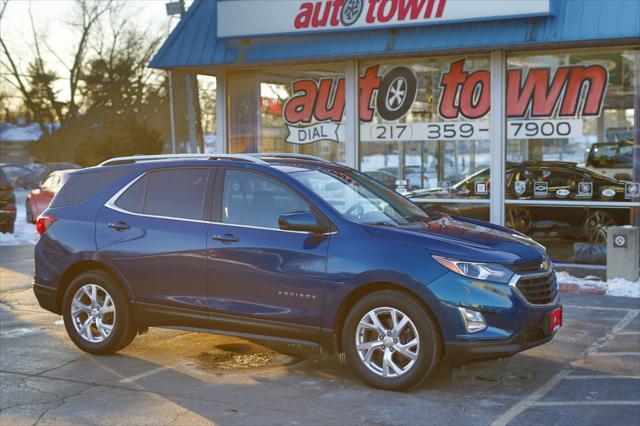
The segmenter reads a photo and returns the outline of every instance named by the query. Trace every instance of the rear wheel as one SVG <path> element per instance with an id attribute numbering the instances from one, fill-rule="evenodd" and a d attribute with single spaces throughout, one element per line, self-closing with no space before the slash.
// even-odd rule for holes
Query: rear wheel
<path id="1" fill-rule="evenodd" d="M 137 333 L 137 329 L 131 307 L 123 291 L 108 274 L 101 271 L 88 271 L 75 278 L 66 290 L 63 302 L 63 314 L 65 327 L 72 341 L 83 351 L 94 354 L 111 354 L 127 346 L 133 339 Z"/>
<path id="2" fill-rule="evenodd" d="M 442 346 L 436 326 L 419 301 L 407 294 L 391 290 L 384 290 L 366 296 L 355 304 L 345 320 L 342 337 L 342 346 L 348 362 L 368 385 L 387 390 L 405 390 L 419 385 L 436 367 L 440 359 Z"/>

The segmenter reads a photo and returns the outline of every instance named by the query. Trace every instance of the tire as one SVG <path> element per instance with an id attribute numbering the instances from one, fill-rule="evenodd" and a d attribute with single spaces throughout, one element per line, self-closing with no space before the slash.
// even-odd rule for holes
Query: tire
<path id="1" fill-rule="evenodd" d="M 529 209 L 517 207 L 510 207 L 507 211 L 507 226 L 515 230 L 524 234 L 528 234 L 533 227 L 533 220 L 531 212 Z"/>
<path id="2" fill-rule="evenodd" d="M 112 354 L 129 345 L 137 333 L 137 327 L 131 306 L 125 294 L 118 284 L 108 274 L 97 270 L 83 273 L 74 279 L 66 290 L 63 301 L 63 315 L 65 327 L 72 341 L 82 350 L 89 353 L 99 355 Z M 84 309 L 72 309 L 75 300 L 77 305 L 81 305 Z M 97 309 L 100 305 L 107 308 L 102 313 Z M 111 303 L 106 302 L 109 295 Z M 97 304 L 93 303 L 92 300 L 97 300 Z M 92 299 L 91 294 L 97 296 Z M 112 326 L 109 332 L 108 326 Z"/>
<path id="3" fill-rule="evenodd" d="M 414 72 L 410 69 L 401 65 L 391 70 L 384 75 L 377 93 L 376 100 L 377 113 L 385 120 L 390 121 L 395 121 L 406 115 L 413 105 L 417 94 L 417 78 Z M 398 102 L 392 105 L 389 103 L 391 99 L 396 100 L 395 96 L 389 96 L 393 94 L 393 90 L 401 90 L 404 94 Z"/>
<path id="4" fill-rule="evenodd" d="M 616 225 L 616 221 L 610 213 L 602 210 L 592 210 L 583 223 L 583 234 L 587 241 L 593 244 L 606 244 L 607 240 L 607 228 Z"/>
<path id="5" fill-rule="evenodd" d="M 432 373 L 439 363 L 442 352 L 442 344 L 437 326 L 419 301 L 407 294 L 392 290 L 384 290 L 367 295 L 355 304 L 345 319 L 342 336 L 342 347 L 348 363 L 367 384 L 377 388 L 396 391 L 407 390 L 419 385 Z M 400 333 L 395 334 L 398 330 L 392 331 L 391 315 L 396 315 L 398 323 L 402 323 L 405 315 L 410 321 L 400 329 Z M 356 348 L 357 342 L 372 343 L 375 347 L 370 354 L 370 363 L 365 362 L 366 357 L 370 353 Z M 376 315 L 380 323 L 385 329 L 382 334 L 384 340 L 380 342 L 380 333 L 374 330 L 372 315 Z M 387 363 L 386 374 L 384 367 L 386 355 L 402 371 L 400 372 Z M 407 346 L 401 349 L 401 345 L 413 342 L 417 336 L 419 345 Z M 402 353 L 412 353 L 414 360 Z M 365 322 L 370 325 L 362 326 L 360 322 Z"/>

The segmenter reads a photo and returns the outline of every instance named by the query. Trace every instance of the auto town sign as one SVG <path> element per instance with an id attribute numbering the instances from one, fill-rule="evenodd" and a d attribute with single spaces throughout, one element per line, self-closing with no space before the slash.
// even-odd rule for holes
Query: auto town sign
<path id="1" fill-rule="evenodd" d="M 322 0 L 318 1 L 286 0 L 217 0 L 217 34 L 219 38 L 257 36 L 318 31 L 337 31 L 425 25 L 493 19 L 500 19 L 550 15 L 550 0 L 520 0 L 516 1 L 494 0 Z"/>
<path id="2" fill-rule="evenodd" d="M 483 119 L 490 111 L 490 75 L 488 70 L 464 71 L 465 59 L 450 63 L 448 70 L 442 73 L 440 80 L 440 97 L 438 103 L 438 115 L 444 120 L 432 123 L 398 122 L 411 111 L 418 92 L 418 79 L 410 66 L 398 66 L 381 73 L 379 64 L 366 68 L 360 77 L 358 107 L 362 141 L 398 140 L 402 141 L 482 139 L 489 139 L 489 122 Z M 582 135 L 582 117 L 600 115 L 608 81 L 608 69 L 601 65 L 593 64 L 530 69 L 525 76 L 522 69 L 511 69 L 507 71 L 506 111 L 508 119 L 508 136 L 513 139 L 575 137 Z M 341 123 L 345 108 L 345 78 L 303 78 L 291 82 L 291 97 L 286 100 L 283 110 L 283 117 L 289 129 L 288 143 L 303 144 L 324 140 L 338 141 L 343 140 Z"/>

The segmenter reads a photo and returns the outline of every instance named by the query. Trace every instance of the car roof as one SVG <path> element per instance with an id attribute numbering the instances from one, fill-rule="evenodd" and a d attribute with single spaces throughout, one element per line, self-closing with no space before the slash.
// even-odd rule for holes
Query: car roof
<path id="1" fill-rule="evenodd" d="M 303 170 L 332 167 L 338 168 L 345 167 L 321 158 L 302 154 L 270 153 L 255 153 L 251 154 L 167 154 L 140 156 L 119 157 L 107 160 L 96 166 L 82 171 L 89 171 L 108 166 L 144 165 L 153 168 L 171 166 L 196 165 L 203 161 L 210 162 L 215 162 L 221 165 L 228 165 L 232 163 L 256 166 L 264 166 L 275 169 L 288 174 Z"/>

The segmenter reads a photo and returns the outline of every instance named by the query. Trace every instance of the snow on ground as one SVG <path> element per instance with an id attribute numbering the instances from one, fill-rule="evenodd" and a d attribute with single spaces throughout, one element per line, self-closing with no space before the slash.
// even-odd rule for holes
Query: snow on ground
<path id="1" fill-rule="evenodd" d="M 35 245 L 39 237 L 35 229 L 35 224 L 27 223 L 26 218 L 25 202 L 28 191 L 26 190 L 15 190 L 17 213 L 14 232 L 13 234 L 3 233 L 0 234 L 0 246 L 10 246 L 30 244 Z"/>
<path id="2" fill-rule="evenodd" d="M 582 278 L 575 277 L 565 271 L 556 272 L 556 276 L 560 285 L 566 284 L 569 285 L 576 285 L 582 289 L 591 290 L 603 290 L 607 295 L 614 296 L 633 297 L 640 298 L 640 280 L 634 282 L 619 278 L 615 278 L 604 281 L 599 280 L 597 277 L 589 276 Z"/>

